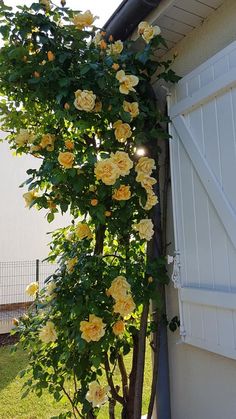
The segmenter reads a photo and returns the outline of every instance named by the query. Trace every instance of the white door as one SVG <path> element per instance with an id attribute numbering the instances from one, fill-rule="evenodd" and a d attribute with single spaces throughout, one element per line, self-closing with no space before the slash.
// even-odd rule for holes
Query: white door
<path id="1" fill-rule="evenodd" d="M 175 285 L 179 290 L 179 297 L 181 324 L 181 335 L 184 342 L 232 358 L 236 358 L 236 41 L 181 80 L 171 94 L 169 108 L 169 114 L 172 121 L 171 126 L 172 139 L 170 141 L 172 185 L 176 256 L 174 270 Z"/>

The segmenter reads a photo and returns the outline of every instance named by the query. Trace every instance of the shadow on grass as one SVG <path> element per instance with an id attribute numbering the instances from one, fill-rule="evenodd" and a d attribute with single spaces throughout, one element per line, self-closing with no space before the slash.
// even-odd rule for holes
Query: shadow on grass
<path id="1" fill-rule="evenodd" d="M 16 377 L 21 370 L 25 369 L 28 363 L 28 357 L 26 353 L 22 349 L 19 345 L 17 351 L 12 353 L 11 350 L 12 346 L 4 346 L 0 348 L 0 378 L 1 376 L 0 385 L 0 391 L 9 385 Z"/>

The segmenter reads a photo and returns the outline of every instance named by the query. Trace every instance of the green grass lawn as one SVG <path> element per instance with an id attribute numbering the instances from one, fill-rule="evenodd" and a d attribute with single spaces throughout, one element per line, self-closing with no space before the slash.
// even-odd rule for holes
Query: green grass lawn
<path id="1" fill-rule="evenodd" d="M 27 366 L 28 359 L 27 354 L 22 349 L 18 349 L 15 353 L 10 353 L 10 347 L 8 346 L 0 348 L 0 419 L 48 419 L 52 416 L 55 416 L 69 409 L 69 404 L 66 399 L 62 399 L 59 403 L 54 400 L 46 390 L 43 394 L 39 399 L 36 395 L 30 393 L 25 399 L 21 399 L 21 389 L 24 379 L 19 378 L 18 373 Z M 151 376 L 151 357 L 149 349 L 147 356 L 145 372 L 145 381 L 143 407 L 143 414 L 146 414 L 147 410 L 150 392 Z M 108 419 L 107 407 L 106 405 L 101 411 L 99 415 L 99 419 Z M 131 355 L 125 358 L 127 358 L 126 364 L 128 369 L 131 362 Z M 118 408 L 117 413 L 117 418 L 120 418 L 120 411 Z"/>

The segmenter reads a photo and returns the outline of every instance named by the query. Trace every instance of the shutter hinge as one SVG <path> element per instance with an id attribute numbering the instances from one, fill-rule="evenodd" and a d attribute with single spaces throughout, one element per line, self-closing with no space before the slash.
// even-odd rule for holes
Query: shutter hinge
<path id="1" fill-rule="evenodd" d="M 179 251 L 175 251 L 174 254 L 174 256 L 167 256 L 167 263 L 169 264 L 173 263 L 173 269 L 171 277 L 171 279 L 173 282 L 175 288 L 181 288 L 180 273 L 180 266 L 181 268 L 180 259 L 180 253 Z"/>

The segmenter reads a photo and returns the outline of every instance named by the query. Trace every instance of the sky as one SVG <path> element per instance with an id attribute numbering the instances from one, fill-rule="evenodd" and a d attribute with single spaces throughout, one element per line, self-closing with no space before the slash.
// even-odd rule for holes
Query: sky
<path id="1" fill-rule="evenodd" d="M 66 5 L 74 10 L 79 10 L 83 11 L 90 10 L 92 14 L 97 16 L 100 18 L 95 21 L 95 26 L 102 27 L 116 9 L 122 0 L 66 0 Z M 5 0 L 6 4 L 11 6 L 20 5 L 24 4 L 29 5 L 34 1 L 32 0 Z M 54 1 L 56 4 L 60 4 L 59 0 Z M 38 0 L 34 0 L 35 2 Z"/>

